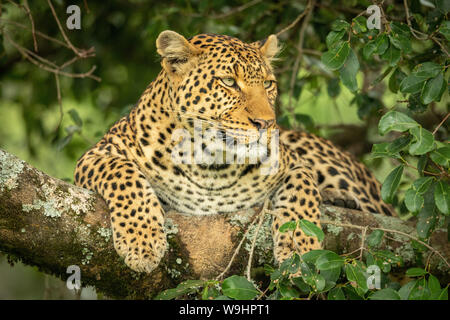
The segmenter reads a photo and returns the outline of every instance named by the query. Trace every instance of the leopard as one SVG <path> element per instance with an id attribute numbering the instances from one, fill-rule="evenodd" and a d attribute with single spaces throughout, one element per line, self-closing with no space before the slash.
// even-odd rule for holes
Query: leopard
<path id="1" fill-rule="evenodd" d="M 283 129 L 277 124 L 275 107 L 278 91 L 274 68 L 281 47 L 276 35 L 270 35 L 264 40 L 248 43 L 231 36 L 206 33 L 198 34 L 188 39 L 174 31 L 167 30 L 160 33 L 156 40 L 156 49 L 160 57 L 161 69 L 155 80 L 148 85 L 131 111 L 115 123 L 100 140 L 78 159 L 74 174 L 74 184 L 101 194 L 109 209 L 114 248 L 128 267 L 137 272 L 150 273 L 158 267 L 168 248 L 165 228 L 165 213 L 172 209 L 187 215 L 211 215 L 235 213 L 268 203 L 270 207 L 274 257 L 277 263 L 281 263 L 296 253 L 300 255 L 323 246 L 316 237 L 307 234 L 298 228 L 292 233 L 282 232 L 281 227 L 288 222 L 306 219 L 321 229 L 321 204 L 329 204 L 389 216 L 395 215 L 395 210 L 381 198 L 381 185 L 366 166 L 349 153 L 334 145 L 331 141 L 305 131 Z M 238 152 L 236 146 L 252 146 L 265 138 L 266 151 L 261 157 L 250 158 L 249 154 Z M 208 129 L 223 133 L 214 144 L 198 143 L 194 136 L 203 137 Z M 201 151 L 209 151 L 213 157 L 197 160 Z M 226 151 L 232 155 L 224 161 Z M 196 143 L 199 148 L 191 147 Z"/>

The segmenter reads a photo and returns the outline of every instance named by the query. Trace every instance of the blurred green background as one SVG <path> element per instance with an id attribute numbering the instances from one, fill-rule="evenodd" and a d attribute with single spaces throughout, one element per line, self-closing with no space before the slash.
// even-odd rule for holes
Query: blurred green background
<path id="1" fill-rule="evenodd" d="M 27 61 L 9 39 L 59 66 L 74 57 L 74 52 L 61 45 L 37 36 L 37 52 L 35 51 L 30 20 L 25 10 L 15 3 L 28 5 L 37 31 L 63 41 L 62 35 L 46 1 L 1 1 L 0 38 L 0 147 L 26 161 L 49 175 L 71 182 L 76 161 L 118 119 L 129 112 L 143 91 L 161 69 L 155 46 L 155 39 L 162 30 L 171 29 L 187 37 L 204 32 L 230 35 L 251 42 L 262 39 L 283 29 L 296 19 L 306 6 L 306 1 L 239 1 L 235 0 L 147 1 L 139 0 L 117 1 L 53 1 L 52 3 L 70 41 L 78 48 L 95 48 L 95 57 L 80 60 L 66 68 L 66 72 L 83 73 L 96 65 L 94 75 L 101 78 L 101 82 L 86 78 L 59 77 L 62 106 L 62 115 L 58 102 L 55 75 Z M 401 108 L 400 97 L 386 91 L 386 81 L 382 81 L 372 89 L 369 85 L 382 70 L 375 64 L 363 61 L 357 78 L 361 92 L 356 96 L 336 81 L 336 75 L 324 69 L 320 62 L 320 53 L 326 50 L 325 38 L 329 31 L 331 22 L 338 18 L 350 20 L 369 6 L 372 2 L 357 0 L 322 1 L 315 8 L 305 33 L 302 67 L 295 77 L 291 93 L 290 88 L 293 66 L 298 53 L 296 47 L 301 26 L 300 22 L 279 36 L 283 49 L 276 64 L 280 93 L 277 109 L 280 125 L 305 129 L 331 139 L 368 164 L 381 181 L 393 165 L 386 160 L 365 161 L 373 143 L 382 141 L 376 127 L 382 110 L 396 106 Z M 35 268 L 26 266 L 17 261 L 12 268 L 5 255 L 0 254 L 0 299 L 33 299 L 80 298 L 68 290 L 63 282 L 43 274 Z M 433 128 L 441 119 L 438 115 L 448 109 L 448 92 L 444 99 L 419 117 L 424 127 Z M 68 30 L 65 26 L 67 5 L 76 4 L 81 8 L 81 30 Z M 97 297 L 93 289 L 84 289 L 81 298 L 92 299 Z M 394 1 L 385 1 L 385 5 L 392 5 L 391 14 L 395 16 L 397 8 Z M 290 100 L 295 117 L 288 114 Z M 412 1 L 412 6 L 418 6 L 419 1 Z"/>

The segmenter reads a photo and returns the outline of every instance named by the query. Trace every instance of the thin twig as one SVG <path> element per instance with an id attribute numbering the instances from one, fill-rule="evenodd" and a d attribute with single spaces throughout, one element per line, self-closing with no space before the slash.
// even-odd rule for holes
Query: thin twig
<path id="1" fill-rule="evenodd" d="M 39 31 L 36 31 L 35 34 L 45 39 L 53 42 L 57 44 L 65 47 L 69 49 L 71 48 L 66 44 L 66 43 L 55 38 L 49 36 Z M 15 21 L 10 20 L 1 18 L 0 21 L 8 24 L 11 24 L 23 29 L 28 29 L 28 27 Z"/>
<path id="2" fill-rule="evenodd" d="M 362 231 L 361 238 L 361 242 L 360 251 L 359 260 L 363 261 L 362 260 L 362 259 L 364 248 L 365 241 L 367 230 L 368 227 L 366 225 Z"/>
<path id="3" fill-rule="evenodd" d="M 57 133 L 62 123 L 64 114 L 63 109 L 61 95 L 60 84 L 59 77 L 58 73 L 54 73 L 56 83 L 57 97 L 59 108 L 60 116 L 58 124 L 55 130 Z"/>
<path id="4" fill-rule="evenodd" d="M 77 49 L 71 42 L 67 36 L 57 16 L 57 14 L 55 10 L 51 1 L 52 0 L 47 0 L 48 2 L 48 4 L 51 10 L 55 20 L 62 35 L 67 44 L 77 56 L 84 57 L 85 57 L 85 51 L 83 50 Z"/>
<path id="5" fill-rule="evenodd" d="M 378 227 L 364 226 L 366 227 L 356 225 L 340 223 L 326 220 L 327 221 L 321 221 L 321 223 L 334 225 L 344 227 L 354 228 L 358 229 L 363 230 L 367 228 L 374 230 L 379 230 L 392 233 L 396 233 L 404 236 L 414 240 L 420 243 L 438 255 L 445 263 L 449 268 L 450 266 L 450 265 L 447 261 L 438 250 L 437 250 L 423 241 L 415 237 L 401 231 L 383 228 Z"/>
<path id="6" fill-rule="evenodd" d="M 99 82 L 102 80 L 98 77 L 92 74 L 95 70 L 97 66 L 92 66 L 91 69 L 84 73 L 72 73 L 61 71 L 59 67 L 57 68 L 48 66 L 38 61 L 29 54 L 26 49 L 15 42 L 6 34 L 8 33 L 3 33 L 5 39 L 11 43 L 26 59 L 40 68 L 47 71 L 52 73 L 56 73 L 60 75 L 69 77 L 74 78 L 90 78 Z"/>
<path id="7" fill-rule="evenodd" d="M 221 274 L 219 274 L 216 278 L 216 280 L 221 280 L 223 277 L 229 270 L 235 258 L 239 252 L 242 245 L 246 239 L 247 235 L 252 227 L 258 219 L 259 213 L 248 226 L 247 229 L 238 245 L 233 254 L 228 264 Z"/>
<path id="8" fill-rule="evenodd" d="M 262 2 L 262 0 L 254 0 L 229 10 L 228 12 L 216 14 L 210 14 L 209 13 L 208 18 L 217 19 L 222 19 L 230 16 L 243 11 L 248 8 Z M 204 17 L 204 14 L 198 13 L 193 13 L 189 16 L 196 17 Z"/>
<path id="9" fill-rule="evenodd" d="M 34 47 L 34 51 L 37 52 L 38 52 L 38 48 L 36 36 L 35 25 L 34 20 L 32 16 L 31 12 L 29 8 L 28 1 L 26 0 L 24 0 L 24 2 L 23 6 L 29 18 L 31 25 L 31 30 L 33 41 Z"/>
<path id="10" fill-rule="evenodd" d="M 310 7 L 312 1 L 309 1 L 307 6 L 303 12 L 297 16 L 297 18 L 291 23 L 289 25 L 278 32 L 277 31 L 276 35 L 278 38 L 280 35 L 294 27 L 308 12 L 310 10 L 309 6 Z"/>
<path id="11" fill-rule="evenodd" d="M 262 209 L 258 215 L 259 221 L 254 235 L 253 238 L 249 255 L 247 267 L 247 278 L 250 282 L 251 280 L 251 275 L 250 277 L 251 271 L 251 267 L 253 258 L 254 248 L 255 250 L 256 241 L 259 231 L 265 219 L 265 215 L 269 201 L 266 201 L 265 204 Z"/>
<path id="12" fill-rule="evenodd" d="M 446 121 L 449 118 L 450 114 L 449 112 L 444 118 L 438 125 L 434 130 L 432 133 L 434 135 L 436 134 L 438 130 Z"/>
<path id="13" fill-rule="evenodd" d="M 294 119 L 294 110 L 292 106 L 292 98 L 294 87 L 301 61 L 303 57 L 303 47 L 304 39 L 306 28 L 310 18 L 313 9 L 315 4 L 315 0 L 310 0 L 307 6 L 301 16 L 305 16 L 300 30 L 299 37 L 299 41 L 297 45 L 298 54 L 294 62 L 290 82 L 288 108 L 291 115 Z M 283 33 L 286 30 L 282 30 Z M 290 25 L 295 25 L 294 23 Z"/>

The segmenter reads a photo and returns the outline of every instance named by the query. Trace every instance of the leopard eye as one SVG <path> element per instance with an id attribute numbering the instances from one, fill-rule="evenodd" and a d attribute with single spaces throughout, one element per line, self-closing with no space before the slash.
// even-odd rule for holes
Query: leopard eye
<path id="1" fill-rule="evenodd" d="M 229 87 L 233 87 L 237 84 L 236 83 L 235 79 L 231 78 L 232 77 L 228 77 L 226 78 L 221 78 L 222 83 L 227 86 Z"/>
<path id="2" fill-rule="evenodd" d="M 267 89 L 271 87 L 273 82 L 274 81 L 269 80 L 265 80 L 267 81 L 264 81 L 263 85 L 265 89 Z"/>

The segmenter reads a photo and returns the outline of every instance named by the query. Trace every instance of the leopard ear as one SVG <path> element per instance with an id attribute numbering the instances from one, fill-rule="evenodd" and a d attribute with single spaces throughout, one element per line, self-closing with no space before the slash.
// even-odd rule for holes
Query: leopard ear
<path id="1" fill-rule="evenodd" d="M 168 30 L 161 32 L 156 41 L 157 53 L 163 58 L 162 65 L 168 73 L 175 73 L 179 75 L 183 74 L 189 67 L 192 63 L 192 59 L 199 53 L 199 50 L 191 44 L 181 35 L 173 31 Z"/>
<path id="2" fill-rule="evenodd" d="M 278 53 L 279 52 L 278 41 L 276 35 L 271 34 L 267 39 L 254 43 L 254 44 L 260 51 L 264 56 L 270 60 L 273 60 Z"/>

